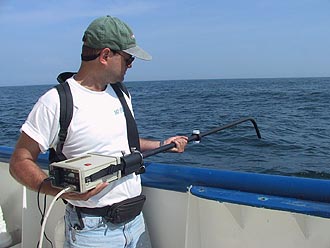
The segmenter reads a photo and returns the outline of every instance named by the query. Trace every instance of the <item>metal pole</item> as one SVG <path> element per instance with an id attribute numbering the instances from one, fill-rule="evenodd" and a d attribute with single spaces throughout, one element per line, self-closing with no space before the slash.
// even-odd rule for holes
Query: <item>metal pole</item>
<path id="1" fill-rule="evenodd" d="M 260 140 L 261 137 L 260 132 L 257 125 L 256 121 L 251 117 L 246 117 L 248 118 L 243 118 L 225 125 L 215 128 L 209 131 L 198 134 L 193 134 L 189 137 L 188 138 L 188 142 L 201 140 L 202 137 L 221 131 L 225 129 L 230 128 L 239 124 L 247 121 L 251 121 L 255 129 L 257 135 Z M 175 143 L 172 143 L 165 145 L 155 149 L 147 151 L 142 153 L 142 157 L 144 158 L 169 150 L 175 147 Z"/>

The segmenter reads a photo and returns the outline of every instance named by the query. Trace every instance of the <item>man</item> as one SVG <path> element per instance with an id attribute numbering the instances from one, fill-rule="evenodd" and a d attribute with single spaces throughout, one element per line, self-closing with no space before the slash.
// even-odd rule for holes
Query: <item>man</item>
<path id="1" fill-rule="evenodd" d="M 132 67 L 132 63 L 135 57 L 145 60 L 151 60 L 151 56 L 137 45 L 131 29 L 124 23 L 118 19 L 110 16 L 95 19 L 88 27 L 83 36 L 82 59 L 81 65 L 77 73 L 67 80 L 73 96 L 73 115 L 63 149 L 63 153 L 67 158 L 78 157 L 88 153 L 95 153 L 118 156 L 131 153 L 128 141 L 128 134 L 123 106 L 111 86 L 123 81 L 127 69 Z M 139 212 L 133 219 L 122 223 L 112 223 L 102 215 L 98 211 L 119 202 L 139 196 L 141 192 L 141 183 L 139 174 L 133 173 L 110 183 L 102 183 L 89 191 L 81 194 L 73 192 L 63 194 L 62 197 L 68 201 L 65 218 L 66 226 L 66 236 L 65 247 L 142 247 L 145 245 L 139 243 L 139 238 L 145 231 L 143 214 Z M 36 192 L 41 184 L 41 192 L 50 195 L 56 195 L 60 190 L 51 186 L 50 182 L 45 180 L 48 176 L 37 166 L 36 161 L 39 153 L 55 147 L 58 141 L 60 106 L 59 97 L 56 89 L 51 89 L 39 99 L 21 129 L 21 133 L 10 162 L 10 172 L 15 179 Z M 138 138 L 141 152 L 158 147 L 163 144 L 176 143 L 173 152 L 183 152 L 187 142 L 187 136 L 174 136 L 162 142 Z M 124 96 L 131 110 L 132 109 L 130 97 Z"/>

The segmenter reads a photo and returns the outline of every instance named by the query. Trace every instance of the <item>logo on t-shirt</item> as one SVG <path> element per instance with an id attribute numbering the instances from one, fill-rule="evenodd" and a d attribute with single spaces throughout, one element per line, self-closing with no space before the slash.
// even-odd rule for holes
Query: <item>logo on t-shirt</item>
<path id="1" fill-rule="evenodd" d="M 119 108 L 114 110 L 114 114 L 117 115 L 123 113 L 123 107 L 121 107 Z"/>

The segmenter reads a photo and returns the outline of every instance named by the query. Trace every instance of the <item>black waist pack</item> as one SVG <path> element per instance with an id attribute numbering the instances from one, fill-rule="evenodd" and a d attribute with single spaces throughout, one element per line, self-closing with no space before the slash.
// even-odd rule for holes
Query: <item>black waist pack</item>
<path id="1" fill-rule="evenodd" d="M 145 195 L 140 195 L 114 204 L 110 206 L 108 206 L 97 208 L 75 207 L 77 212 L 78 216 L 82 213 L 88 214 L 96 216 L 101 216 L 107 221 L 109 221 L 114 224 L 118 224 L 131 221 L 138 215 L 141 213 L 146 197 Z"/>
<path id="2" fill-rule="evenodd" d="M 110 206 L 106 215 L 107 216 L 104 216 L 105 220 L 106 220 L 114 224 L 118 224 L 131 221 L 132 220 L 141 213 L 146 197 L 145 195 L 141 195 L 134 197 L 114 204 Z"/>

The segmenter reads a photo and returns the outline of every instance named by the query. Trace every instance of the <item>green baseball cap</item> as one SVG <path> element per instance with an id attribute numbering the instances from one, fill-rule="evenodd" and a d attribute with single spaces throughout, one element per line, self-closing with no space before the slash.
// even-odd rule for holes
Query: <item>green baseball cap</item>
<path id="1" fill-rule="evenodd" d="M 116 51 L 123 51 L 127 53 L 140 59 L 147 60 L 151 60 L 152 56 L 145 51 L 136 44 L 136 40 L 134 35 L 132 31 L 129 26 L 117 18 L 108 15 L 96 19 L 89 25 L 84 34 L 83 39 L 84 45 L 96 49 L 109 48 Z"/>

